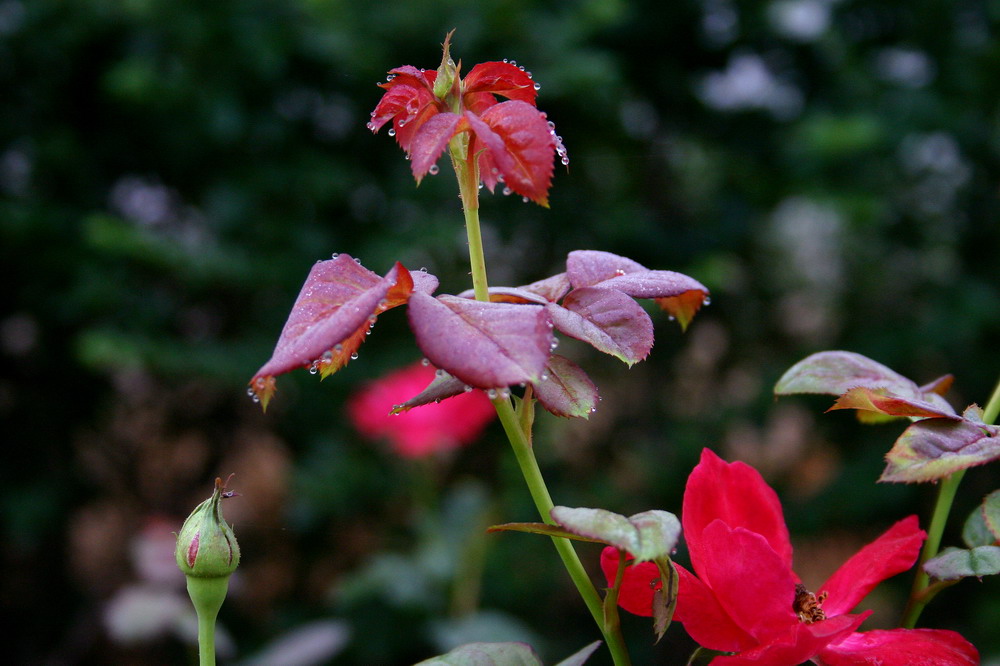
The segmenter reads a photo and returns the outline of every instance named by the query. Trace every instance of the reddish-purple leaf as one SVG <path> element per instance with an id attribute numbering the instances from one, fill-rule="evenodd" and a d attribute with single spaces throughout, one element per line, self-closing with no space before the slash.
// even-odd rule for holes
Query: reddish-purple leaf
<path id="1" fill-rule="evenodd" d="M 555 144 L 546 120 L 536 108 L 527 102 L 513 100 L 500 103 L 489 108 L 480 117 L 466 110 L 465 116 L 477 138 L 489 152 L 506 185 L 514 192 L 547 207 L 547 196 L 554 168 Z M 469 150 L 479 150 L 477 145 Z"/>
<path id="2" fill-rule="evenodd" d="M 437 367 L 442 368 L 466 384 L 485 389 L 538 381 L 549 355 L 552 339 L 549 317 L 542 306 L 482 302 L 450 296 L 433 297 L 415 292 L 409 302 L 408 314 L 418 345 L 429 360 Z"/>
<path id="3" fill-rule="evenodd" d="M 524 288 L 498 287 L 492 287 L 488 289 L 489 301 L 497 303 L 514 303 L 547 305 L 547 301 L 543 297 Z M 458 297 L 471 299 L 474 298 L 474 290 L 470 289 L 458 294 Z"/>
<path id="4" fill-rule="evenodd" d="M 663 299 L 693 292 L 704 301 L 708 294 L 708 289 L 698 281 L 684 274 L 671 271 L 657 270 L 646 270 L 613 277 L 598 283 L 594 286 L 617 290 L 635 298 Z"/>
<path id="5" fill-rule="evenodd" d="M 615 356 L 630 366 L 646 357 L 652 347 L 654 338 L 652 321 L 640 305 L 628 295 L 616 290 L 594 287 L 586 287 L 572 290 L 559 306 L 551 302 L 547 307 L 555 327 L 566 335 L 587 342 L 600 351 Z"/>
<path id="6" fill-rule="evenodd" d="M 558 355 L 552 355 L 548 360 L 545 371 L 538 380 L 532 382 L 535 395 L 542 406 L 550 412 L 558 416 L 588 418 L 591 413 L 595 411 L 599 399 L 597 388 L 581 368 L 568 359 Z"/>
<path id="7" fill-rule="evenodd" d="M 571 287 L 568 277 L 566 273 L 560 273 L 547 278 L 534 282 L 520 288 L 529 291 L 538 294 L 548 301 L 553 302 L 557 302 L 565 296 L 570 291 Z"/>
<path id="8" fill-rule="evenodd" d="M 887 465 L 879 481 L 896 482 L 924 482 L 942 479 L 960 470 L 987 463 L 1000 458 L 1000 428 L 967 418 L 976 415 L 969 410 L 962 419 L 931 418 L 918 421 L 910 425 L 898 439 L 886 457 Z"/>
<path id="9" fill-rule="evenodd" d="M 420 129 L 414 136 L 410 144 L 411 170 L 418 184 L 430 168 L 439 158 L 453 136 L 461 131 L 468 125 L 463 122 L 463 117 L 453 113 L 438 113 L 424 123 Z"/>
<path id="10" fill-rule="evenodd" d="M 425 405 L 462 394 L 466 392 L 467 386 L 461 381 L 444 371 L 439 369 L 436 373 L 434 378 L 428 386 L 418 394 L 395 407 L 391 413 L 396 414 L 407 411 L 412 408 Z"/>
<path id="11" fill-rule="evenodd" d="M 885 389 L 877 388 L 857 387 L 849 390 L 839 397 L 832 407 L 828 411 L 847 409 L 853 409 L 872 412 L 893 417 L 921 418 L 936 417 L 958 419 L 951 409 L 941 409 L 938 405 L 922 400 L 904 398 L 894 395 Z"/>
<path id="12" fill-rule="evenodd" d="M 270 359 L 256 373 L 249 385 L 265 408 L 275 389 L 274 377 L 299 367 L 322 367 L 325 376 L 343 366 L 363 341 L 368 328 L 379 313 L 406 302 L 413 291 L 413 280 L 410 273 L 398 262 L 384 278 L 363 267 L 347 254 L 341 254 L 337 258 L 316 263 L 311 270 L 295 302 Z M 421 279 L 425 288 L 437 280 L 432 277 Z"/>
<path id="13" fill-rule="evenodd" d="M 479 93 L 489 93 L 502 96 L 514 100 L 521 100 L 534 106 L 537 95 L 534 82 L 524 70 L 505 62 L 486 62 L 475 65 L 464 79 L 464 88 L 467 95 Z"/>
<path id="14" fill-rule="evenodd" d="M 617 276 L 649 270 L 646 267 L 630 259 L 609 252 L 588 250 L 571 251 L 567 257 L 567 276 L 572 287 L 577 288 L 591 286 Z"/>

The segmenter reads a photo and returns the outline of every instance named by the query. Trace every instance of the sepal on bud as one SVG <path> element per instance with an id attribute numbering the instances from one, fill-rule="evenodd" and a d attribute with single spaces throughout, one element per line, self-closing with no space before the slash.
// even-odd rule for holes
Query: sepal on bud
<path id="1" fill-rule="evenodd" d="M 227 577 L 237 568 L 240 558 L 240 550 L 231 526 L 223 519 L 220 503 L 224 497 L 232 497 L 235 493 L 226 491 L 226 484 L 217 478 L 213 495 L 197 506 L 185 521 L 177 538 L 176 559 L 179 568 L 188 577 L 212 578 Z"/>

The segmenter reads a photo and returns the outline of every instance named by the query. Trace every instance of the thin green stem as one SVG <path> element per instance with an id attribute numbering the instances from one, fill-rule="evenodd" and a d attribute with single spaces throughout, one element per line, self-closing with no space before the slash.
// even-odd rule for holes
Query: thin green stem
<path id="1" fill-rule="evenodd" d="M 458 135 L 449 145 L 451 159 L 457 177 L 466 225 L 469 248 L 471 275 L 476 300 L 489 301 L 487 274 L 479 220 L 478 186 L 479 182 L 478 168 L 475 159 L 468 159 L 468 145 L 466 135 Z M 555 524 L 549 513 L 554 505 L 532 450 L 530 432 L 522 428 L 509 398 L 496 398 L 493 403 L 509 440 L 521 471 L 540 516 L 545 523 Z M 631 663 L 619 626 L 610 631 L 605 625 L 601 599 L 570 540 L 555 536 L 552 541 L 566 569 L 603 635 L 616 666 L 627 666 Z"/>
<path id="2" fill-rule="evenodd" d="M 215 666 L 216 662 L 215 649 L 215 626 L 218 613 L 227 595 L 229 576 L 207 577 L 187 576 L 187 588 L 197 614 L 198 626 L 199 666 Z"/>
<path id="3" fill-rule="evenodd" d="M 940 482 L 938 495 L 927 532 L 927 537 L 917 564 L 917 572 L 915 576 L 908 603 L 904 611 L 901 626 L 905 628 L 914 628 L 923 609 L 935 594 L 927 594 L 930 578 L 923 568 L 927 561 L 938 554 L 944 529 L 959 485 L 966 471 L 961 469 Z M 993 425 L 1000 410 L 1000 382 L 998 382 L 983 412 L 984 423 Z"/>
<path id="4" fill-rule="evenodd" d="M 493 401 L 503 427 L 511 444 L 521 471 L 537 509 L 543 521 L 549 524 L 556 524 L 550 514 L 553 503 L 525 433 L 518 425 L 518 420 L 508 399 L 497 398 Z M 561 537 L 553 537 L 552 541 L 566 569 L 578 590 L 593 618 L 600 628 L 616 665 L 623 666 L 631 663 L 619 626 L 606 627 L 601 599 L 582 564 L 571 542 Z"/>

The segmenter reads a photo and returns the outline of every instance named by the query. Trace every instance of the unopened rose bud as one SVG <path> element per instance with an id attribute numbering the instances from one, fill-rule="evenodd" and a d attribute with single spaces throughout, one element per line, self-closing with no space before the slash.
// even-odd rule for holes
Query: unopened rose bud
<path id="1" fill-rule="evenodd" d="M 177 564 L 187 579 L 187 589 L 198 616 L 198 640 L 201 666 L 215 665 L 215 642 L 214 638 L 215 620 L 227 594 L 229 578 L 239 564 L 240 550 L 231 526 L 223 519 L 220 505 L 222 498 L 234 496 L 234 492 L 226 492 L 224 483 L 217 477 L 213 495 L 198 506 L 185 521 L 177 538 L 176 553 Z"/>
<path id="2" fill-rule="evenodd" d="M 221 499 L 233 495 L 225 492 L 225 486 L 220 479 L 216 479 L 216 488 L 212 496 L 200 504 L 184 522 L 177 540 L 176 555 L 177 564 L 185 575 L 205 578 L 228 577 L 239 566 L 240 550 L 231 526 L 224 520 L 221 510 Z"/>

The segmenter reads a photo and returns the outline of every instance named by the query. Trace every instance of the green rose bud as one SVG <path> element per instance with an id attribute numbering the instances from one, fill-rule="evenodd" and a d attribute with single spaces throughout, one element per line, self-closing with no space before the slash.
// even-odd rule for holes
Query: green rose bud
<path id="1" fill-rule="evenodd" d="M 443 101 L 447 104 L 450 102 L 446 99 L 453 91 L 458 75 L 458 67 L 450 56 L 450 39 L 455 30 L 451 30 L 446 37 L 443 47 L 443 55 L 441 63 L 437 71 L 437 75 L 433 87 L 433 91 L 436 98 Z"/>
<path id="2" fill-rule="evenodd" d="M 237 568 L 240 558 L 240 550 L 231 526 L 223 518 L 220 505 L 222 497 L 232 497 L 233 493 L 225 491 L 225 486 L 221 479 L 216 479 L 216 488 L 212 496 L 200 504 L 184 522 L 177 540 L 176 559 L 178 566 L 186 576 L 205 577 L 227 577 Z"/>
<path id="3" fill-rule="evenodd" d="M 240 551 L 231 526 L 225 522 L 221 512 L 220 502 L 223 498 L 235 496 L 234 492 L 227 492 L 221 479 L 217 478 L 213 495 L 198 506 L 185 521 L 177 538 L 176 555 L 177 564 L 187 578 L 187 590 L 198 615 L 199 666 L 215 666 L 215 621 L 227 594 L 229 578 L 239 564 Z"/>

